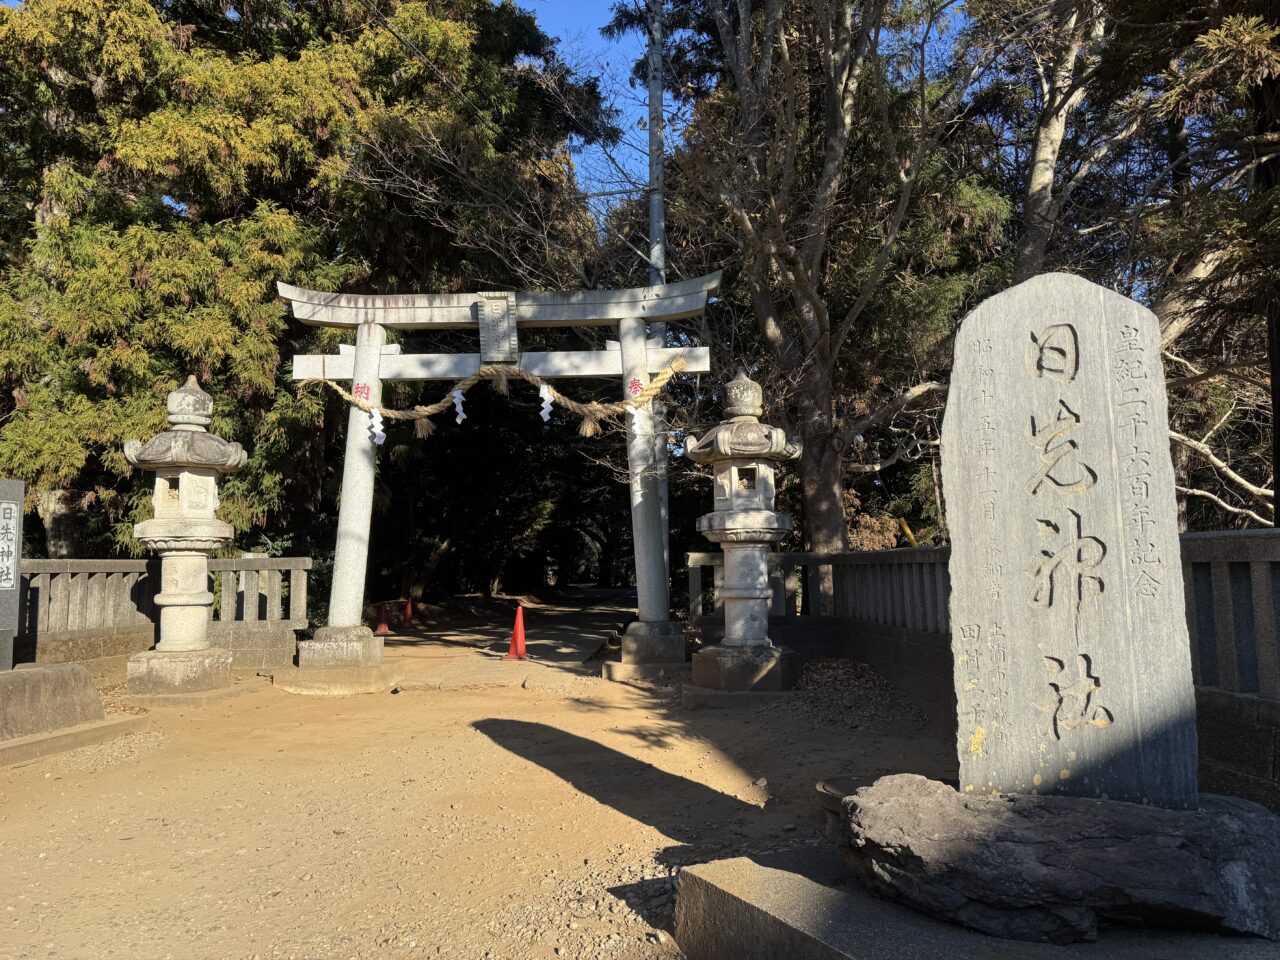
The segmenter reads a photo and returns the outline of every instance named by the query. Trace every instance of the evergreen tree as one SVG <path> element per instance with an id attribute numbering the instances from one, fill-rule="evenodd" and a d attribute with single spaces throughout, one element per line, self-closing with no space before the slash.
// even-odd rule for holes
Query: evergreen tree
<path id="1" fill-rule="evenodd" d="M 395 191 L 365 175 L 391 139 L 428 136 L 436 149 L 410 158 L 433 185 L 441 208 L 463 199 L 468 177 L 573 179 L 563 145 L 598 104 L 593 85 L 577 83 L 556 60 L 554 43 L 514 4 L 472 0 L 294 3 L 283 0 L 152 2 L 145 0 L 26 0 L 0 11 L 0 472 L 27 480 L 53 555 L 138 552 L 130 527 L 150 509 L 145 489 L 121 456 L 122 443 L 164 429 L 163 396 L 194 372 L 217 402 L 213 431 L 246 445 L 250 464 L 222 486 L 223 515 L 238 530 L 240 547 L 287 543 L 315 552 L 335 495 L 335 433 L 346 420 L 337 398 L 290 384 L 288 358 L 293 352 L 336 349 L 336 334 L 314 332 L 291 321 L 273 288 L 277 279 L 322 289 L 449 290 L 510 280 L 502 260 L 456 242 L 465 218 L 434 222 L 408 211 Z M 567 89 L 578 111 L 563 109 Z"/>

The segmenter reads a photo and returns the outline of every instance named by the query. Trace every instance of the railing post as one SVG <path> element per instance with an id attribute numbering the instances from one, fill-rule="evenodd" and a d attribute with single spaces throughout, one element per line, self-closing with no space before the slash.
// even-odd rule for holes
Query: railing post
<path id="1" fill-rule="evenodd" d="M 784 599 L 784 616 L 790 618 L 798 618 L 798 599 L 799 595 L 797 566 L 794 560 L 788 559 L 783 563 Z"/>
<path id="2" fill-rule="evenodd" d="M 702 579 L 702 566 L 691 559 L 688 560 L 689 620 L 691 625 L 696 618 L 702 617 L 703 612 Z"/>
<path id="3" fill-rule="evenodd" d="M 1202 667 L 1198 627 L 1193 562 L 1184 556 L 1181 566 L 1183 579 L 1185 612 L 1190 644 L 1191 664 L 1194 684 L 1201 684 Z"/>
<path id="4" fill-rule="evenodd" d="M 785 588 L 779 562 L 778 554 L 770 554 L 768 558 L 768 580 L 771 592 L 770 607 L 770 616 L 785 616 Z"/>
<path id="5" fill-rule="evenodd" d="M 1280 699 L 1280 666 L 1277 661 L 1275 613 L 1271 577 L 1271 561 L 1254 561 L 1250 565 L 1253 611 L 1254 644 L 1258 675 L 1258 694 L 1268 699 Z"/>
<path id="6" fill-rule="evenodd" d="M 247 623 L 258 622 L 259 573 L 255 570 L 246 570 L 238 571 L 238 578 L 241 585 L 241 606 L 242 614 L 240 619 Z"/>
<path id="7" fill-rule="evenodd" d="M 308 573 L 306 567 L 295 567 L 290 570 L 289 587 L 289 619 L 295 626 L 300 623 L 305 626 L 307 619 L 307 607 Z"/>
<path id="8" fill-rule="evenodd" d="M 1239 691 L 1240 685 L 1228 563 L 1223 561 L 1215 561 L 1210 564 L 1213 594 L 1213 610 L 1218 668 L 1218 686 L 1227 691 Z"/>
<path id="9" fill-rule="evenodd" d="M 279 570 L 274 569 L 263 572 L 260 576 L 266 576 L 266 615 L 265 619 L 270 622 L 279 621 L 282 617 L 281 605 L 282 601 L 282 575 Z"/>

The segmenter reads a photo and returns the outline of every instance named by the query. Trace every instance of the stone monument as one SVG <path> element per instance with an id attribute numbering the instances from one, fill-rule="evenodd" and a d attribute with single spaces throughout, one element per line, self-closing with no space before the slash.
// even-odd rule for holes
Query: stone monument
<path id="1" fill-rule="evenodd" d="M 1158 322 L 1148 309 L 1073 275 L 1051 274 L 1033 279 L 987 301 L 966 318 L 956 338 L 955 360 L 942 437 L 943 486 L 951 535 L 951 625 L 959 719 L 960 789 L 975 793 L 1055 793 L 1190 808 L 1198 799 L 1195 711 Z"/>
<path id="2" fill-rule="evenodd" d="M 846 862 L 875 890 L 927 912 L 998 936 L 1063 943 L 1097 938 L 1101 920 L 1280 937 L 1280 819 L 1249 801 L 1198 795 L 1195 711 L 1158 322 L 1150 310 L 1081 278 L 1052 273 L 1027 281 L 985 302 L 965 319 L 957 335 L 953 371 L 942 435 L 942 473 L 951 545 L 951 628 L 958 715 L 959 789 L 911 774 L 885 777 L 845 798 L 835 841 Z"/>
<path id="3" fill-rule="evenodd" d="M 134 440 L 124 444 L 125 457 L 133 466 L 156 473 L 153 500 L 154 518 L 135 525 L 136 538 L 161 557 L 161 590 L 155 598 L 160 610 L 159 640 L 155 649 L 132 657 L 127 664 L 128 690 L 134 695 L 157 696 L 206 693 L 231 686 L 231 652 L 211 647 L 209 625 L 214 597 L 209 588 L 208 555 L 232 541 L 232 526 L 216 518 L 218 476 L 238 471 L 248 459 L 240 446 L 208 433 L 214 402 L 191 375 L 184 386 L 167 397 L 168 422 L 172 428 L 143 443 Z"/>
<path id="4" fill-rule="evenodd" d="M 724 581 L 720 594 L 724 605 L 725 629 L 723 641 L 700 651 L 693 657 L 692 684 L 724 691 L 785 690 L 794 685 L 794 652 L 773 645 L 767 633 L 772 595 L 767 562 L 770 549 L 793 529 L 789 518 L 775 511 L 775 464 L 798 457 L 801 448 L 780 429 L 759 422 L 763 412 L 761 388 L 742 370 L 725 386 L 727 418 L 698 439 L 690 438 L 686 456 L 695 462 L 711 464 L 714 474 L 714 511 L 698 519 L 697 527 L 710 541 L 721 544 L 724 555 Z"/>

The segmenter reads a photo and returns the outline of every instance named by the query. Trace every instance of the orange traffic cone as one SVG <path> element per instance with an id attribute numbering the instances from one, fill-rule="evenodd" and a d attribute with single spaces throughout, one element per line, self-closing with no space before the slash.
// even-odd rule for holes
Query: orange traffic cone
<path id="1" fill-rule="evenodd" d="M 378 623 L 374 632 L 375 635 L 384 636 L 390 633 L 387 621 L 387 607 L 386 603 L 380 603 L 379 608 Z"/>
<path id="2" fill-rule="evenodd" d="M 518 606 L 514 623 L 509 652 L 503 659 L 505 661 L 528 660 L 525 644 L 525 637 L 522 605 Z"/>
<path id="3" fill-rule="evenodd" d="M 411 598 L 406 600 L 402 617 L 402 627 L 411 627 L 413 623 L 413 602 Z"/>

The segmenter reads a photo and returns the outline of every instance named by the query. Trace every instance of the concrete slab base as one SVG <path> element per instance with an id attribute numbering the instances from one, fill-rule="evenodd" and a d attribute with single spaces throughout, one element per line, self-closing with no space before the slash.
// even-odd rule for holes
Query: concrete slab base
<path id="1" fill-rule="evenodd" d="M 499 661 L 487 658 L 477 662 L 449 662 L 433 664 L 430 669 L 406 675 L 395 685 L 401 693 L 516 688 L 528 690 L 556 692 L 576 689 L 583 679 L 594 679 L 594 673 L 585 666 L 560 664 L 547 665 L 532 661 Z"/>
<path id="2" fill-rule="evenodd" d="M 676 621 L 652 622 L 635 621 L 629 624 L 622 636 L 620 660 L 624 663 L 639 664 L 684 662 L 685 657 L 685 642 L 683 625 Z"/>
<path id="3" fill-rule="evenodd" d="M 0 742 L 0 767 L 22 763 L 133 733 L 142 728 L 147 720 L 145 716 L 131 715 L 104 719 L 51 732 L 37 734 Z"/>
<path id="4" fill-rule="evenodd" d="M 297 635 L 287 621 L 264 621 L 256 623 L 232 622 L 210 624 L 210 641 L 214 648 L 228 650 L 232 656 L 232 671 L 242 675 L 247 672 L 276 669 L 293 665 L 297 651 Z"/>
<path id="5" fill-rule="evenodd" d="M 774 646 L 732 646 L 716 645 L 700 650 L 694 655 L 692 665 L 692 682 L 698 686 L 723 691 L 782 691 L 791 689 L 795 683 L 798 670 L 798 659 L 792 650 Z"/>
<path id="6" fill-rule="evenodd" d="M 1106 928 L 1097 943 L 1060 946 L 997 939 L 935 920 L 899 905 L 875 898 L 852 880 L 836 853 L 824 845 L 803 847 L 758 858 L 735 858 L 686 867 L 680 875 L 676 904 L 675 937 L 687 960 L 877 960 L 1179 960 L 1280 960 L 1280 944 L 1257 939 L 1115 928 Z"/>
<path id="7" fill-rule="evenodd" d="M 300 695 L 337 697 L 367 694 L 382 694 L 390 692 L 399 682 L 405 673 L 399 664 L 382 664 L 368 667 L 289 668 L 273 671 L 271 675 L 273 686 L 286 692 Z"/>
<path id="8" fill-rule="evenodd" d="M 14 669 L 0 669 L 0 742 L 48 733 L 64 728 L 101 721 L 105 716 L 100 696 L 88 671 L 78 664 L 23 664 Z"/>
<path id="9" fill-rule="evenodd" d="M 601 674 L 604 679 L 621 682 L 670 680 L 675 681 L 688 680 L 691 675 L 691 665 L 684 661 L 665 663 L 625 663 L 618 661 L 604 661 Z"/>
<path id="10" fill-rule="evenodd" d="M 749 707 L 757 707 L 763 704 L 787 699 L 790 695 L 784 691 L 725 691 L 707 688 L 690 683 L 683 683 L 681 689 L 681 704 L 686 709 L 723 709 Z"/>
<path id="11" fill-rule="evenodd" d="M 318 629 L 312 639 L 299 642 L 297 646 L 298 656 L 297 662 L 300 669 L 375 668 L 382 664 L 384 653 L 383 637 L 374 635 L 368 627 L 357 625 L 340 627 L 325 627 Z"/>
<path id="12" fill-rule="evenodd" d="M 200 708 L 221 702 L 243 694 L 252 687 L 247 684 L 238 684 L 214 690 L 172 694 L 133 694 L 130 698 L 131 703 L 151 709 L 152 708 Z"/>
<path id="13" fill-rule="evenodd" d="M 232 681 L 230 651 L 209 648 L 201 650 L 166 652 L 154 650 L 130 657 L 127 667 L 127 688 L 129 693 L 138 696 L 166 696 L 182 694 L 202 694 L 231 687 Z"/>

